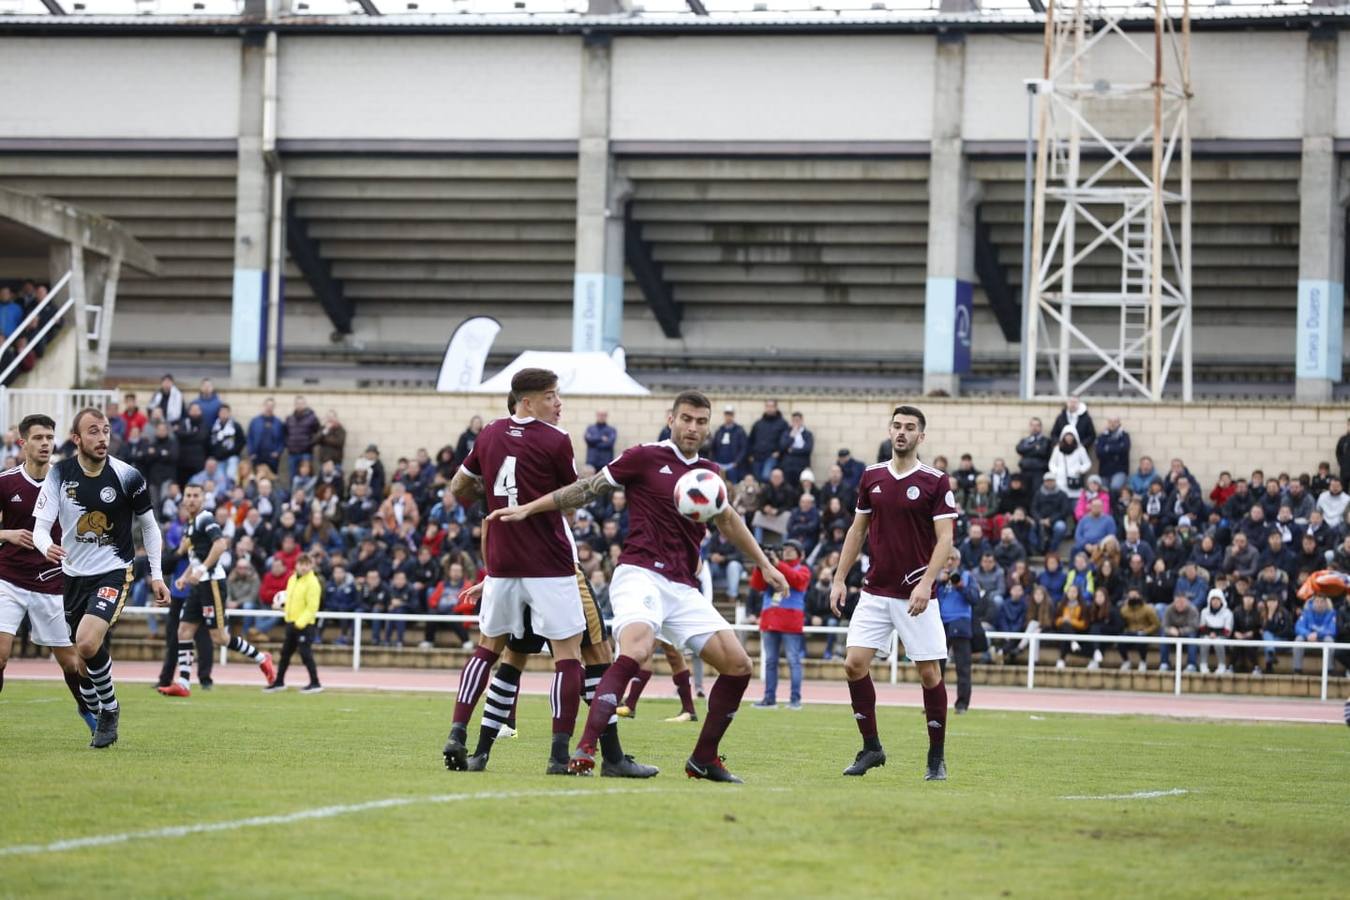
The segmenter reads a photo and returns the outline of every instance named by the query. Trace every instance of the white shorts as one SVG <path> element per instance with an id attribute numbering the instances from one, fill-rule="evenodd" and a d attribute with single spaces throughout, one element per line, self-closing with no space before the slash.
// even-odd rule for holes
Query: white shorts
<path id="1" fill-rule="evenodd" d="M 620 565 L 614 571 L 609 597 L 613 615 L 612 631 L 617 639 L 626 625 L 638 622 L 649 624 L 659 639 L 679 649 L 689 648 L 696 653 L 700 652 L 709 635 L 733 629 L 698 588 L 674 582 L 645 568 L 631 565 Z"/>
<path id="2" fill-rule="evenodd" d="M 480 613 L 480 630 L 485 637 L 498 637 L 509 634 L 519 638 L 525 635 L 524 612 L 530 610 L 531 626 L 535 634 L 550 640 L 562 640 L 583 634 L 587 627 L 577 576 L 522 578 L 500 578 L 489 576 L 485 578 Z"/>
<path id="3" fill-rule="evenodd" d="M 70 631 L 65 618 L 63 596 L 59 594 L 48 594 L 20 588 L 0 580 L 0 633 L 15 635 L 25 614 L 29 617 L 33 643 L 50 647 L 71 647 Z"/>
<path id="4" fill-rule="evenodd" d="M 851 618 L 846 639 L 846 647 L 862 647 L 876 650 L 883 658 L 889 655 L 892 632 L 897 634 L 908 658 L 915 661 L 941 660 L 947 658 L 947 643 L 937 600 L 933 598 L 922 614 L 912 617 L 908 612 L 908 601 L 873 595 L 864 591 Z"/>

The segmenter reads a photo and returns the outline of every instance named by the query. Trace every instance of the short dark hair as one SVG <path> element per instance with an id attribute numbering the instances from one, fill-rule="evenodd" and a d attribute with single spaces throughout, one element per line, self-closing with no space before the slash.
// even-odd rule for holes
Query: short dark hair
<path id="1" fill-rule="evenodd" d="M 94 407 L 85 407 L 78 412 L 74 418 L 71 428 L 71 434 L 78 434 L 83 420 L 86 416 L 91 416 L 98 420 L 106 420 L 108 416 L 101 410 Z"/>
<path id="2" fill-rule="evenodd" d="M 514 392 L 508 392 L 506 400 L 506 407 L 509 414 L 513 415 L 515 412 L 517 400 L 516 396 Z"/>
<path id="3" fill-rule="evenodd" d="M 915 406 L 907 405 L 900 405 L 895 407 L 892 414 L 892 418 L 897 415 L 911 416 L 918 419 L 921 433 L 926 430 L 926 418 L 921 410 Z"/>
<path id="4" fill-rule="evenodd" d="M 55 431 L 55 421 L 50 417 L 44 414 L 33 414 L 23 418 L 19 423 L 18 430 L 20 437 L 26 439 L 30 431 L 33 427 L 38 426 L 49 428 Z"/>
<path id="5" fill-rule="evenodd" d="M 201 484 L 191 483 L 185 483 L 182 488 L 183 492 L 185 493 L 189 490 L 205 491 Z"/>
<path id="6" fill-rule="evenodd" d="M 553 371 L 541 368 L 523 368 L 513 376 L 511 383 L 511 394 L 518 398 L 522 395 L 546 391 L 556 386 L 558 382 L 558 376 Z"/>
<path id="7" fill-rule="evenodd" d="M 671 408 L 672 412 L 683 404 L 697 410 L 705 409 L 712 410 L 712 405 L 708 398 L 702 393 L 697 391 L 690 390 L 682 392 L 676 396 Z"/>

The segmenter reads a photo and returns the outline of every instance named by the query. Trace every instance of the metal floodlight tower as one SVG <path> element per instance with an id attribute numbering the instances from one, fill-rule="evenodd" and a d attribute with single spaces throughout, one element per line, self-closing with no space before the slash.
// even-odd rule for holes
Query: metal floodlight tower
<path id="1" fill-rule="evenodd" d="M 1183 401 L 1192 400 L 1191 282 L 1191 140 L 1187 113 L 1190 97 L 1190 0 L 1182 0 L 1179 23 L 1169 12 L 1167 0 L 1155 0 L 1153 35 L 1121 27 L 1131 9 L 1080 0 L 1047 1 L 1042 79 L 1028 81 L 1035 146 L 1029 243 L 1025 253 L 1021 397 L 1038 398 L 1038 372 L 1047 371 L 1059 396 L 1086 392 L 1104 378 L 1114 377 L 1117 390 L 1160 401 L 1180 350 Z M 1057 216 L 1047 243 L 1046 227 Z"/>

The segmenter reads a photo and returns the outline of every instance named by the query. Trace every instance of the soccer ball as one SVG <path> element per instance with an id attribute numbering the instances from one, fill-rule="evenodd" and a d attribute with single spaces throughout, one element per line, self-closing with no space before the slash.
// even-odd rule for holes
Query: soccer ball
<path id="1" fill-rule="evenodd" d="M 273 608 L 284 608 L 286 601 L 286 594 L 284 590 L 276 592 L 272 600 L 272 604 Z"/>
<path id="2" fill-rule="evenodd" d="M 728 495 L 725 483 L 719 475 L 709 470 L 696 469 L 685 474 L 677 482 L 674 492 L 674 501 L 677 509 L 684 516 L 696 522 L 707 523 L 724 511 L 728 504 Z"/>

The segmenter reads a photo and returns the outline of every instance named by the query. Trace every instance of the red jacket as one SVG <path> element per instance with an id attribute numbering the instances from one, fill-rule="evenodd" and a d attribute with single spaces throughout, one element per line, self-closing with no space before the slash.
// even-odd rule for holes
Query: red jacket
<path id="1" fill-rule="evenodd" d="M 776 567 L 788 582 L 789 592 L 785 597 L 774 599 L 766 593 L 759 621 L 760 630 L 784 633 L 801 633 L 804 625 L 805 592 L 811 581 L 811 570 L 801 562 L 791 563 L 779 560 Z M 756 567 L 751 573 L 750 586 L 752 590 L 765 591 L 767 586 L 760 570 Z"/>

